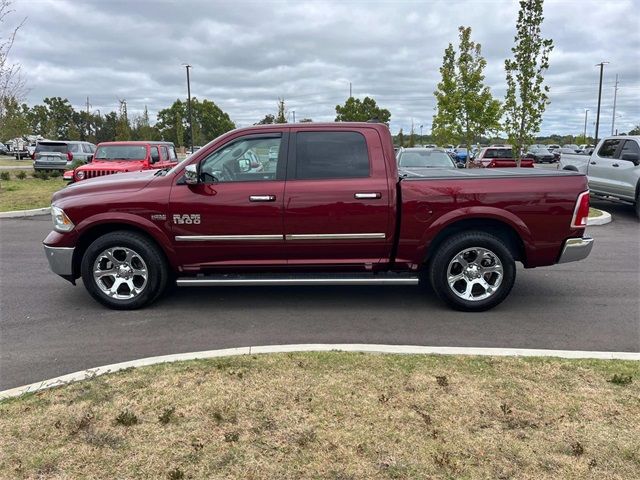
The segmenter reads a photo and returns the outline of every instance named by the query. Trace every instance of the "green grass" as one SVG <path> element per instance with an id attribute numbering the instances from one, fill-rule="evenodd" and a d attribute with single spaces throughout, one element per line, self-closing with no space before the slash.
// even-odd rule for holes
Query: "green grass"
<path id="1" fill-rule="evenodd" d="M 50 204 L 52 194 L 66 185 L 61 177 L 45 180 L 30 177 L 20 180 L 15 177 L 17 171 L 11 171 L 11 180 L 7 181 L 0 180 L 0 211 L 6 211 L 21 210 L 48 207 Z"/>
<path id="2" fill-rule="evenodd" d="M 296 478 L 329 479 L 500 478 L 572 479 L 591 478 L 635 479 L 640 468 L 640 366 L 639 362 L 454 356 L 386 355 L 329 352 L 243 356 L 165 364 L 124 371 L 0 402 L 0 478 L 211 478 L 250 479 Z"/>
<path id="3" fill-rule="evenodd" d="M 32 169 L 32 160 L 30 159 L 16 160 L 15 158 L 7 156 L 0 156 L 0 166 L 20 166 L 26 169 Z"/>
<path id="4" fill-rule="evenodd" d="M 590 207 L 589 210 L 589 215 L 587 215 L 591 218 L 598 217 L 603 215 L 603 212 L 600 210 Z"/>

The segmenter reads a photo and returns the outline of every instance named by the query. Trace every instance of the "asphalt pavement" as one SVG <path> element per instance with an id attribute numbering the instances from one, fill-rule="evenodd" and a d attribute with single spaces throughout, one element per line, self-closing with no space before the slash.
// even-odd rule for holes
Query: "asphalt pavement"
<path id="1" fill-rule="evenodd" d="M 632 207 L 594 200 L 593 205 L 611 212 L 614 219 L 610 225 L 587 228 L 596 241 L 591 256 L 584 261 L 530 270 L 518 268 L 516 284 L 507 301 L 491 311 L 477 314 L 455 312 L 442 305 L 426 287 L 288 287 L 180 288 L 147 309 L 131 312 L 120 312 L 105 309 L 90 298 L 81 283 L 75 287 L 50 272 L 40 244 L 50 229 L 49 216 L 0 220 L 0 389 L 10 388 L 91 367 L 158 355 L 254 345 L 316 343 L 361 343 L 445 346 L 499 347 L 640 352 L 640 223 L 635 219 Z"/>

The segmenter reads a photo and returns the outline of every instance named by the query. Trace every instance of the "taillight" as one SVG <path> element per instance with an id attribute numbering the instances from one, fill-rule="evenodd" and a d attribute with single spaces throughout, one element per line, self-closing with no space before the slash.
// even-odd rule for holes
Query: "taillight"
<path id="1" fill-rule="evenodd" d="M 35 160 L 36 155 L 35 152 L 35 150 L 30 156 L 32 160 Z"/>
<path id="2" fill-rule="evenodd" d="M 578 196 L 571 223 L 571 228 L 583 228 L 587 226 L 587 221 L 589 213 L 589 191 L 585 191 Z"/>
<path id="3" fill-rule="evenodd" d="M 68 161 L 72 161 L 73 159 L 73 153 L 69 151 L 68 150 L 67 155 Z"/>

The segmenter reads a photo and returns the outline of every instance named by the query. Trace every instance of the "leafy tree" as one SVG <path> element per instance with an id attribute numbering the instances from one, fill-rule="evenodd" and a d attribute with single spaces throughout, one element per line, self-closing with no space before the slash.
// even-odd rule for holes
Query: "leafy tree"
<path id="1" fill-rule="evenodd" d="M 26 104 L 20 105 L 15 97 L 3 97 L 0 102 L 2 104 L 0 108 L 2 115 L 0 123 L 0 138 L 5 139 L 12 139 L 17 137 L 21 137 L 29 133 L 29 123 L 28 119 L 29 109 Z"/>
<path id="2" fill-rule="evenodd" d="M 280 98 L 278 101 L 278 108 L 277 115 L 276 115 L 274 123 L 280 124 L 287 123 L 286 115 L 286 111 L 284 98 Z"/>
<path id="3" fill-rule="evenodd" d="M 191 101 L 193 123 L 194 145 L 203 145 L 222 134 L 235 128 L 235 124 L 230 119 L 227 113 L 223 112 L 214 102 L 207 100 L 200 101 L 194 97 Z M 191 141 L 188 120 L 187 104 L 178 99 L 168 108 L 161 110 L 158 114 L 158 121 L 156 126 L 162 138 L 168 141 L 173 141 L 177 146 L 190 145 Z"/>
<path id="4" fill-rule="evenodd" d="M 628 132 L 628 135 L 640 135 L 640 123 L 633 128 L 633 129 Z"/>
<path id="5" fill-rule="evenodd" d="M 108 112 L 104 117 L 104 119 L 100 118 L 100 125 L 97 129 L 96 136 L 96 142 L 112 141 L 115 140 L 118 123 L 118 116 L 116 112 Z"/>
<path id="6" fill-rule="evenodd" d="M 404 147 L 404 136 L 402 128 L 401 128 L 398 134 L 398 143 L 400 147 Z"/>
<path id="7" fill-rule="evenodd" d="M 69 138 L 69 131 L 73 123 L 74 110 L 68 99 L 59 97 L 48 97 L 43 100 L 47 120 L 46 123 L 46 130 L 42 135 L 46 138 L 54 140 L 61 140 Z"/>
<path id="8" fill-rule="evenodd" d="M 486 63 L 481 51 L 481 44 L 471 41 L 471 28 L 460 26 L 459 31 L 459 42 L 457 59 L 455 50 L 451 44 L 445 50 L 441 72 L 442 78 L 435 93 L 437 106 L 437 111 L 434 117 L 432 130 L 438 142 L 442 144 L 455 143 L 455 139 L 462 139 L 466 145 L 471 146 L 477 138 L 490 131 L 499 130 L 500 108 L 500 102 L 494 99 L 488 86 L 483 83 L 485 78 L 483 73 Z"/>
<path id="9" fill-rule="evenodd" d="M 116 129 L 116 140 L 120 141 L 124 141 L 131 140 L 131 127 L 129 121 L 126 101 L 122 100 L 120 103 L 120 111 L 118 117 Z"/>
<path id="10" fill-rule="evenodd" d="M 275 116 L 271 114 L 267 114 L 264 118 L 255 124 L 256 125 L 272 124 L 276 123 L 275 120 Z"/>
<path id="11" fill-rule="evenodd" d="M 520 8 L 516 25 L 515 43 L 512 48 L 513 58 L 505 60 L 505 65 L 507 88 L 504 106 L 504 129 L 508 136 L 509 141 L 514 147 L 514 156 L 519 160 L 523 146 L 532 143 L 534 134 L 538 132 L 548 100 L 549 86 L 543 85 L 544 79 L 544 74 L 549 65 L 549 55 L 553 47 L 553 40 L 541 38 L 541 25 L 543 21 L 543 0 L 520 0 Z"/>
<path id="12" fill-rule="evenodd" d="M 411 129 L 409 139 L 409 145 L 408 145 L 411 149 L 411 147 L 415 147 L 415 132 L 413 123 L 412 122 Z"/>
<path id="13" fill-rule="evenodd" d="M 139 115 L 135 117 L 133 122 L 132 137 L 137 140 L 157 140 L 157 133 L 156 129 L 151 126 L 148 111 L 146 104 L 142 115 Z"/>
<path id="14" fill-rule="evenodd" d="M 344 105 L 335 105 L 336 115 L 335 122 L 357 121 L 364 122 L 376 118 L 381 122 L 389 124 L 391 116 L 389 110 L 378 107 L 374 99 L 366 96 L 362 101 L 353 97 L 349 97 L 346 101 Z"/>
<path id="15" fill-rule="evenodd" d="M 304 118 L 300 120 L 299 123 L 313 123 L 313 120 L 310 118 Z"/>

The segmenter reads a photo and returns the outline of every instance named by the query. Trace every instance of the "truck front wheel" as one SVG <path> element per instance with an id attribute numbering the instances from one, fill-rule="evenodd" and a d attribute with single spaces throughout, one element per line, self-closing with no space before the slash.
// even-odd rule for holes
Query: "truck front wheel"
<path id="1" fill-rule="evenodd" d="M 457 310 L 466 311 L 482 311 L 490 309 L 502 302 L 508 295 L 515 281 L 516 271 L 515 262 L 510 251 L 500 239 L 493 235 L 479 231 L 473 231 L 458 234 L 449 238 L 438 248 L 431 261 L 429 273 L 430 282 L 438 297 Z"/>
<path id="2" fill-rule="evenodd" d="M 154 301 L 165 289 L 168 277 L 168 271 L 163 254 L 153 242 L 141 234 L 127 231 L 116 231 L 101 236 L 89 245 L 83 256 L 81 266 L 81 275 L 85 286 L 94 299 L 110 308 L 122 310 L 137 309 Z"/>

